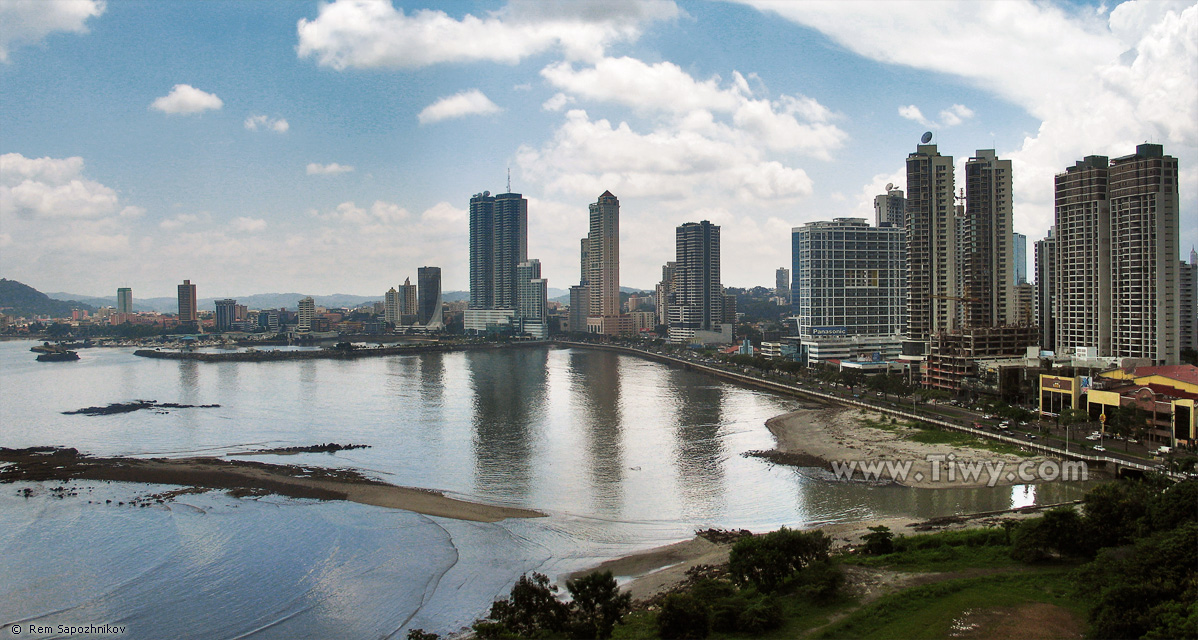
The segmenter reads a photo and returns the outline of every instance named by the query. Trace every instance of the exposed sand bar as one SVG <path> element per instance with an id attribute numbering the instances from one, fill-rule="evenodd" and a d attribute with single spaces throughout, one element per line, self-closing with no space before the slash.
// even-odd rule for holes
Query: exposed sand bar
<path id="1" fill-rule="evenodd" d="M 291 497 L 327 500 L 346 500 L 363 504 L 411 511 L 427 515 L 482 522 L 494 522 L 508 518 L 544 517 L 543 513 L 533 510 L 472 502 L 448 497 L 437 491 L 392 485 L 365 476 L 353 470 L 328 469 L 206 457 L 144 459 L 121 457 L 98 458 L 80 454 L 74 449 L 40 447 L 28 449 L 0 449 L 0 462 L 11 463 L 0 469 L 0 482 L 87 479 L 202 487 L 227 490 L 257 490 Z"/>
<path id="2" fill-rule="evenodd" d="M 964 488 L 1024 484 L 1029 481 L 1011 475 L 1023 462 L 1034 467 L 1049 459 L 1042 456 L 1026 457 L 965 446 L 919 443 L 907 438 L 919 430 L 897 425 L 887 430 L 865 426 L 869 420 L 879 423 L 890 420 L 880 414 L 853 408 L 814 405 L 767 420 L 766 425 L 777 441 L 776 449 L 758 454 L 776 463 L 803 466 L 830 468 L 832 461 L 912 461 L 911 471 L 900 478 L 884 478 L 901 485 L 920 488 Z M 1002 471 L 992 475 L 987 471 L 970 480 L 957 473 L 950 478 L 947 472 L 950 459 L 956 465 L 987 464 L 998 470 L 1000 462 Z M 937 479 L 928 456 L 945 456 Z"/>

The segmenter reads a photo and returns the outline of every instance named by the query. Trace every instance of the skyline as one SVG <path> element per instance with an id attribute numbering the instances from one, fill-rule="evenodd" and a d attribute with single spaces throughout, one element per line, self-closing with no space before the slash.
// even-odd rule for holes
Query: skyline
<path id="1" fill-rule="evenodd" d="M 443 268 L 443 290 L 468 290 L 468 205 L 471 193 L 502 190 L 510 167 L 513 191 L 528 197 L 528 255 L 540 257 L 548 284 L 561 290 L 579 281 L 577 239 L 587 234 L 588 204 L 608 189 L 621 200 L 621 282 L 648 291 L 672 254 L 675 227 L 705 219 L 722 227 L 724 285 L 768 287 L 778 266 L 791 264 L 789 230 L 807 222 L 842 217 L 873 218 L 873 200 L 889 181 L 906 190 L 904 162 L 926 129 L 963 178 L 963 165 L 979 149 L 993 148 L 1014 167 L 1014 230 L 1038 242 L 1051 224 L 1053 176 L 1087 155 L 1129 156 L 1140 142 L 1158 143 L 1180 163 L 1180 253 L 1198 243 L 1198 92 L 1184 89 L 1198 84 L 1198 5 L 1191 3 L 917 3 L 915 12 L 898 3 L 620 3 L 553 5 L 529 2 L 432 5 L 380 2 L 46 4 L 0 1 L 6 32 L 0 40 L 0 129 L 0 274 L 43 290 L 102 296 L 127 285 L 144 297 L 166 297 L 186 278 L 219 297 L 288 290 L 379 295 L 428 264 Z"/>

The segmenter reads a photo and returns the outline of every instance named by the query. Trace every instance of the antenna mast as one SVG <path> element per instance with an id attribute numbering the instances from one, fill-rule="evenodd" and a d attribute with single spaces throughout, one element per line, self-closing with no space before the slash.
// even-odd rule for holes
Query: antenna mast
<path id="1" fill-rule="evenodd" d="M 507 193 L 511 193 L 510 169 L 510 167 L 509 166 L 507 169 Z"/>

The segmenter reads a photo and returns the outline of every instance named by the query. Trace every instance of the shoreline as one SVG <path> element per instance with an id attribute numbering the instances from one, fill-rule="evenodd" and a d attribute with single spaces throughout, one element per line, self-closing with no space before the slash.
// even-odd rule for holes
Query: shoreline
<path id="1" fill-rule="evenodd" d="M 889 422 L 884 415 L 857 408 L 828 406 L 808 406 L 769 419 L 765 423 L 777 442 L 774 449 L 750 453 L 776 464 L 805 467 L 817 467 L 832 471 L 834 466 L 852 462 L 910 464 L 905 472 L 895 473 L 887 466 L 875 480 L 920 489 L 953 488 L 975 488 L 1037 483 L 1058 480 L 1050 477 L 1021 478 L 1015 471 L 1021 467 L 1038 470 L 1042 464 L 1060 464 L 1059 460 L 1041 455 L 1023 456 L 957 444 L 916 442 L 907 437 L 923 430 Z M 971 477 L 956 470 L 974 466 L 979 472 Z M 864 480 L 859 468 L 853 475 L 854 480 Z M 1085 481 L 1094 472 L 1086 467 Z M 871 426 L 866 422 L 887 425 L 883 428 Z M 942 455 L 941 462 L 928 460 Z"/>
<path id="2" fill-rule="evenodd" d="M 436 490 L 397 486 L 367 477 L 356 471 L 225 459 L 212 457 L 166 458 L 91 457 L 70 448 L 35 447 L 26 449 L 0 448 L 0 462 L 8 463 L 0 468 L 0 483 L 19 481 L 62 481 L 78 479 L 173 485 L 243 492 L 273 493 L 289 497 L 325 500 L 344 500 L 368 505 L 412 511 L 426 515 L 478 522 L 496 522 L 504 519 L 544 517 L 544 513 L 529 509 L 481 503 L 449 497 Z"/>
<path id="3" fill-rule="evenodd" d="M 726 564 L 734 542 L 730 540 L 712 542 L 700 532 L 692 538 L 606 561 L 594 566 L 559 577 L 560 583 L 599 571 L 611 571 L 614 576 L 622 578 L 621 590 L 630 594 L 634 600 L 645 601 L 671 592 L 684 585 L 689 579 L 688 572 L 694 568 Z M 887 517 L 803 527 L 799 531 L 822 531 L 832 539 L 834 549 L 859 545 L 871 527 L 887 526 L 896 536 L 971 529 L 995 526 L 1003 520 L 1017 520 L 1035 516 L 1041 511 L 1061 505 L 1050 504 L 1022 507 L 1003 511 L 956 515 L 927 519 L 907 517 Z"/>

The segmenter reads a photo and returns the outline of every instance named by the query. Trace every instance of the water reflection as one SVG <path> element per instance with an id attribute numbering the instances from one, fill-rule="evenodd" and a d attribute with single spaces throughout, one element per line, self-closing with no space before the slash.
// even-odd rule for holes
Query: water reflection
<path id="1" fill-rule="evenodd" d="M 534 425 L 540 424 L 546 395 L 546 362 L 549 352 L 544 349 L 507 349 L 502 352 L 473 352 L 466 354 L 467 374 L 472 393 L 475 488 L 478 493 L 502 496 L 507 499 L 523 500 L 528 496 L 533 475 L 531 462 L 535 445 Z"/>
<path id="2" fill-rule="evenodd" d="M 607 516 L 621 512 L 623 501 L 623 488 L 621 483 L 624 473 L 621 392 L 621 361 L 617 354 L 606 352 L 571 351 L 568 363 L 571 387 L 583 410 L 577 416 L 582 422 L 578 427 L 585 436 L 586 465 L 594 510 Z"/>
<path id="3" fill-rule="evenodd" d="M 720 511 L 725 497 L 723 457 L 725 453 L 720 431 L 724 424 L 723 405 L 725 401 L 723 384 L 682 369 L 670 369 L 666 381 L 670 394 L 674 399 L 673 426 L 675 449 L 673 460 L 678 476 L 678 485 L 687 515 Z"/>

